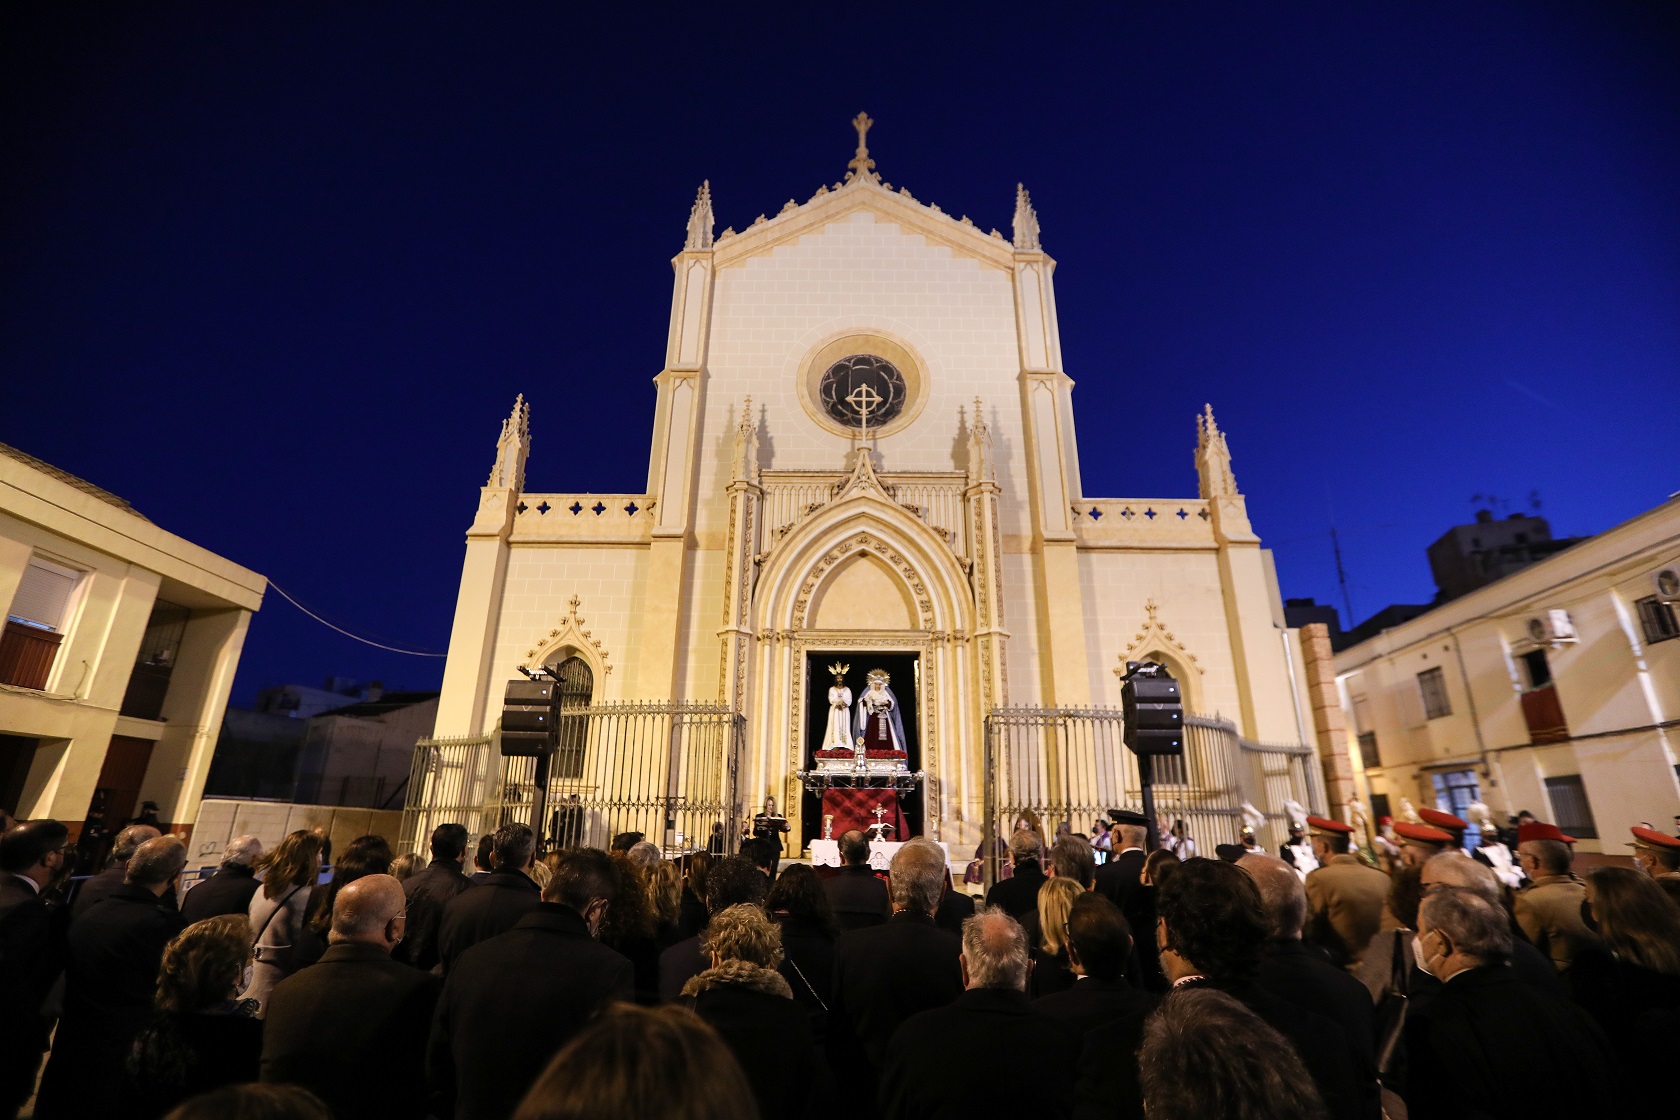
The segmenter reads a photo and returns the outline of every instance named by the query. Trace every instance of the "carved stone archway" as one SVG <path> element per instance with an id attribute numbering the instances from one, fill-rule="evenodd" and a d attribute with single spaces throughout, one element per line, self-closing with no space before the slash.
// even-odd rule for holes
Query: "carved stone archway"
<path id="1" fill-rule="evenodd" d="M 799 806 L 797 778 L 792 777 L 803 761 L 804 661 L 806 650 L 828 648 L 916 652 L 921 661 L 920 735 L 922 765 L 930 776 L 923 799 L 929 831 L 937 833 L 945 788 L 964 789 L 978 781 L 979 705 L 974 696 L 970 641 L 975 625 L 974 597 L 965 566 L 946 539 L 898 502 L 864 462 L 843 485 L 837 498 L 803 519 L 765 554 L 753 596 L 750 625 L 757 642 L 752 710 L 748 718 L 758 785 L 772 785 L 782 792 L 784 810 Z M 902 588 L 912 611 L 913 629 L 891 631 L 815 629 L 815 606 L 832 580 L 860 555 L 881 566 Z"/>

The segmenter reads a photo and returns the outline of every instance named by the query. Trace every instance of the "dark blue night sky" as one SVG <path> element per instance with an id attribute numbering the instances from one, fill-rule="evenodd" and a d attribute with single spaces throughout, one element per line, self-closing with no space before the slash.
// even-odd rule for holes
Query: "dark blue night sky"
<path id="1" fill-rule="evenodd" d="M 0 438 L 123 495 L 159 524 L 263 573 L 335 622 L 387 642 L 442 652 L 447 642 L 463 543 L 500 420 L 520 391 L 533 401 L 533 490 L 641 490 L 676 253 L 698 181 L 711 179 L 721 226 L 741 226 L 843 175 L 860 108 L 878 120 L 869 140 L 883 176 L 950 211 L 1007 231 L 1017 179 L 1032 190 L 1057 273 L 1066 368 L 1076 380 L 1085 490 L 1094 497 L 1192 495 L 1194 412 L 1213 402 L 1258 530 L 1276 550 L 1284 594 L 1339 600 L 1326 530 L 1342 527 L 1356 616 L 1433 594 L 1423 548 L 1488 493 L 1523 511 L 1536 490 L 1558 535 L 1598 532 L 1680 491 L 1680 5 L 1603 3 L 1355 3 L 1231 4 L 626 6 L 596 20 L 551 3 L 8 4 L 0 23 Z M 331 634 L 271 594 L 253 624 L 235 694 L 338 674 L 414 687 L 436 685 L 443 663 L 385 654 Z"/>

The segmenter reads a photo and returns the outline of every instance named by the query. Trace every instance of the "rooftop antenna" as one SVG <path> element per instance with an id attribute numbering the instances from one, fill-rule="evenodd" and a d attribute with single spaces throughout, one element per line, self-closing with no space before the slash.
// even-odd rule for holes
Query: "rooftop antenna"
<path id="1" fill-rule="evenodd" d="M 1353 628 L 1356 624 L 1352 606 L 1348 579 L 1345 570 L 1336 527 L 1332 521 L 1330 532 L 1338 582 L 1344 602 L 1349 629 Z"/>

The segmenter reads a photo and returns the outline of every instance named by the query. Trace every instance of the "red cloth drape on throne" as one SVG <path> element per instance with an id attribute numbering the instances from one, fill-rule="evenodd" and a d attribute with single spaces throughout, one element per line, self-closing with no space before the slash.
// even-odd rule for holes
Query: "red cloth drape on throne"
<path id="1" fill-rule="evenodd" d="M 869 835 L 868 828 L 879 820 L 893 826 L 895 831 L 883 838 L 892 841 L 903 841 L 909 839 L 907 823 L 895 791 L 879 789 L 854 789 L 830 788 L 824 792 L 822 802 L 822 815 L 833 817 L 830 837 L 837 840 L 845 831 L 855 829 Z M 877 818 L 873 811 L 878 807 L 886 809 L 885 816 Z"/>

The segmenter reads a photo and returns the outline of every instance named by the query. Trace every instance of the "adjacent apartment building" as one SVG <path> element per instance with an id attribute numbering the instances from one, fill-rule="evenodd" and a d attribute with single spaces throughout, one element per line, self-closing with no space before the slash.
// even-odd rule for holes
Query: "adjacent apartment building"
<path id="1" fill-rule="evenodd" d="M 1458 813 L 1479 799 L 1500 818 L 1527 809 L 1579 839 L 1578 851 L 1625 857 L 1629 827 L 1644 821 L 1668 832 L 1680 808 L 1680 503 L 1679 495 L 1639 516 L 1342 650 L 1333 659 L 1357 769 L 1376 816 L 1401 813 L 1402 799 Z"/>
<path id="2" fill-rule="evenodd" d="M 0 638 L 0 806 L 20 818 L 53 817 L 69 824 L 88 862 L 100 859 L 102 839 L 150 800 L 162 824 L 186 833 L 194 819 L 251 615 L 261 605 L 265 578 L 160 528 L 119 497 L 10 447 L 0 444 L 0 607 L 5 611 Z"/>

